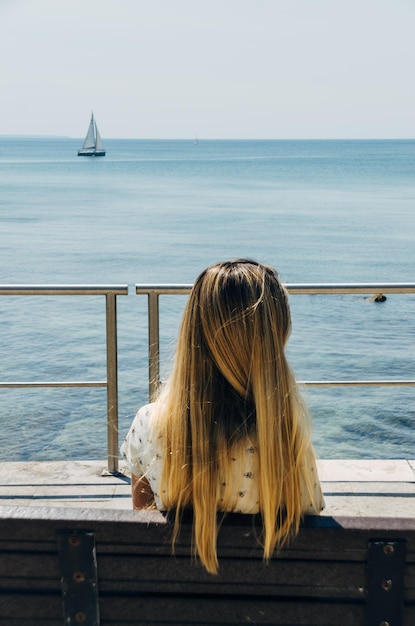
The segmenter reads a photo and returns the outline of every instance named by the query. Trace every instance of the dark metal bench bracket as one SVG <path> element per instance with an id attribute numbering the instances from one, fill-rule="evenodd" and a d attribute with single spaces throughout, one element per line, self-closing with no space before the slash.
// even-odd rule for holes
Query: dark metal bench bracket
<path id="1" fill-rule="evenodd" d="M 403 622 L 404 580 L 406 544 L 405 539 L 395 541 L 370 541 L 368 545 L 368 576 L 367 599 L 367 626 L 402 626 Z"/>
<path id="2" fill-rule="evenodd" d="M 72 532 L 64 531 L 58 533 L 58 550 L 60 565 L 64 620 L 66 626 L 100 626 L 99 609 L 97 566 L 94 532 L 76 530 Z"/>

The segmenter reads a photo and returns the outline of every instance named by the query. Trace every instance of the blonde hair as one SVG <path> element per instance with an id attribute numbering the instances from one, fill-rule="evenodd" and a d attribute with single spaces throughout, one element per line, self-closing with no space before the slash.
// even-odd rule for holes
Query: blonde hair
<path id="1" fill-rule="evenodd" d="M 218 569 L 216 542 L 218 530 L 217 510 L 230 511 L 233 507 L 231 488 L 220 496 L 220 475 L 231 476 L 230 460 L 233 454 L 242 448 L 248 437 L 257 450 L 259 459 L 258 478 L 259 509 L 263 523 L 262 542 L 264 558 L 269 559 L 275 548 L 284 545 L 298 530 L 301 518 L 301 489 L 307 488 L 309 501 L 313 502 L 313 488 L 306 469 L 306 456 L 311 452 L 311 424 L 292 373 L 283 352 L 292 327 L 287 293 L 273 268 L 253 261 L 243 259 L 216 264 L 203 271 L 194 284 L 183 316 L 172 374 L 155 404 L 155 427 L 164 449 L 161 482 L 161 498 L 166 510 L 176 509 L 173 536 L 173 547 L 178 534 L 182 512 L 188 507 L 193 509 L 193 550 L 209 573 L 216 573 Z"/>

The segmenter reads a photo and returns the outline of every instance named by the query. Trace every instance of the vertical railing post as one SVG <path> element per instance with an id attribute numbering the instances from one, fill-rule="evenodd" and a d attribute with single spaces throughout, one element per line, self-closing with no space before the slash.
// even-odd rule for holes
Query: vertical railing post
<path id="1" fill-rule="evenodd" d="M 148 321 L 149 343 L 149 395 L 150 401 L 154 401 L 160 382 L 159 359 L 159 296 L 157 292 L 151 289 L 148 294 Z"/>
<path id="2" fill-rule="evenodd" d="M 107 420 L 108 442 L 108 472 L 114 474 L 118 472 L 118 383 L 117 350 L 117 325 L 116 302 L 116 295 L 113 293 L 106 293 L 106 331 L 107 353 Z"/>

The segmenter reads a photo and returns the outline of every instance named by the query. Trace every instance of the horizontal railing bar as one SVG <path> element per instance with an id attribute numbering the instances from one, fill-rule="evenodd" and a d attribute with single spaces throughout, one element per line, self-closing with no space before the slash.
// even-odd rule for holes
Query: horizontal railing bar
<path id="1" fill-rule="evenodd" d="M 415 386 L 415 380 L 376 380 L 370 381 L 356 380 L 350 381 L 298 381 L 299 385 L 310 386 Z M 107 387 L 107 381 L 74 381 L 62 382 L 53 381 L 49 382 L 0 382 L 0 388 L 49 387 Z"/>
<path id="2" fill-rule="evenodd" d="M 68 382 L 63 381 L 29 382 L 17 381 L 15 382 L 0 382 L 0 388 L 13 388 L 36 387 L 107 387 L 107 381 L 66 381 Z"/>
<path id="3" fill-rule="evenodd" d="M 95 296 L 111 294 L 118 295 L 128 295 L 128 285 L 0 285 L 0 296 L 37 296 L 41 295 L 50 296 L 73 295 L 91 295 Z"/>
<path id="4" fill-rule="evenodd" d="M 353 380 L 351 381 L 298 381 L 298 384 L 301 385 L 313 387 L 322 386 L 388 386 L 415 386 L 415 380 Z"/>
<path id="5" fill-rule="evenodd" d="M 304 381 L 298 380 L 297 382 L 299 386 L 314 387 L 325 387 L 362 386 L 390 386 L 388 387 L 397 386 L 415 386 L 415 380 L 370 380 L 334 381 Z M 164 384 L 165 381 L 160 381 L 160 384 Z"/>
<path id="6" fill-rule="evenodd" d="M 354 294 L 358 293 L 367 294 L 376 294 L 380 293 L 397 294 L 402 294 L 415 293 L 415 283 L 364 283 L 348 284 L 316 284 L 312 285 L 304 284 L 287 284 L 285 285 L 289 293 L 296 294 Z"/>
<path id="7" fill-rule="evenodd" d="M 190 291 L 193 286 L 192 284 L 161 284 L 155 285 L 147 284 L 135 285 L 137 295 L 144 295 L 150 292 L 154 292 L 158 294 L 167 295 L 182 294 L 186 294 Z"/>
<path id="8" fill-rule="evenodd" d="M 349 294 L 362 293 L 366 294 L 389 293 L 400 293 L 402 294 L 415 293 L 415 283 L 343 283 L 338 284 L 326 283 L 306 284 L 288 283 L 284 285 L 289 292 L 295 294 Z M 148 284 L 136 284 L 135 288 L 138 295 L 142 295 L 154 292 L 160 295 L 187 294 L 191 289 L 193 284 L 160 284 L 156 285 Z"/>

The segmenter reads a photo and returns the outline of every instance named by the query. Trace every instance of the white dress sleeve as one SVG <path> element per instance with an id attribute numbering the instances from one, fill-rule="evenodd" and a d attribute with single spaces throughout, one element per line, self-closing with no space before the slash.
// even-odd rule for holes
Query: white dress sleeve
<path id="1" fill-rule="evenodd" d="M 132 474 L 134 474 L 137 478 L 146 477 L 153 492 L 157 508 L 160 510 L 164 510 L 160 494 L 160 482 L 162 470 L 162 457 L 160 446 L 157 447 L 157 441 L 154 441 L 152 435 L 152 420 L 153 404 L 142 406 L 138 412 L 134 419 L 130 429 L 121 447 L 121 454 L 125 464 Z"/>
<path id="2" fill-rule="evenodd" d="M 148 461 L 149 445 L 151 444 L 150 435 L 151 409 L 153 405 L 145 405 L 139 409 L 133 421 L 129 431 L 120 449 L 122 457 L 127 467 L 133 474 L 139 478 L 144 476 L 148 469 Z"/>

